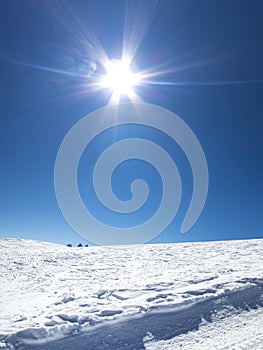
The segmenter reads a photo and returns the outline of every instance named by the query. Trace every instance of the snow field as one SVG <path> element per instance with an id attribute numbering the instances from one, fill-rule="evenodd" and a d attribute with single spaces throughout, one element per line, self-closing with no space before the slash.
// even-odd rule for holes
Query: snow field
<path id="1" fill-rule="evenodd" d="M 140 245 L 120 247 L 103 247 L 71 248 L 49 243 L 14 239 L 0 239 L 0 281 L 1 285 L 0 314 L 0 349 L 21 350 L 39 349 L 43 350 L 76 348 L 76 341 L 78 350 L 120 349 L 143 350 L 168 349 L 187 348 L 187 341 L 196 346 L 188 349 L 234 349 L 235 343 L 228 344 L 226 340 L 207 336 L 212 324 L 227 330 L 224 325 L 245 315 L 258 315 L 257 319 L 262 317 L 263 291 L 263 240 L 236 241 L 155 245 Z M 234 332 L 245 334 L 244 328 L 251 334 L 253 328 L 244 325 L 243 329 L 233 327 L 234 340 L 238 338 Z M 202 345 L 206 338 L 210 338 L 214 345 Z M 262 334 L 256 337 L 261 345 Z M 222 331 L 221 335 L 227 338 L 227 332 Z M 232 347 L 217 347 L 225 344 Z"/>

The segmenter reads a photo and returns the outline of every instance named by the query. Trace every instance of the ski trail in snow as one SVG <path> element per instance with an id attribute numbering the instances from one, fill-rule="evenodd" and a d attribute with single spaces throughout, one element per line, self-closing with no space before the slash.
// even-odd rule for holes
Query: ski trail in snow
<path id="1" fill-rule="evenodd" d="M 256 310 L 252 310 L 248 312 L 243 312 L 239 314 L 230 316 L 223 319 L 219 319 L 215 322 L 209 323 L 204 323 L 196 330 L 171 339 L 158 341 L 154 339 L 146 340 L 145 345 L 146 350 L 173 350 L 181 348 L 185 350 L 253 350 L 262 350 L 263 346 L 263 330 L 262 326 L 263 320 L 263 312 L 261 308 Z"/>

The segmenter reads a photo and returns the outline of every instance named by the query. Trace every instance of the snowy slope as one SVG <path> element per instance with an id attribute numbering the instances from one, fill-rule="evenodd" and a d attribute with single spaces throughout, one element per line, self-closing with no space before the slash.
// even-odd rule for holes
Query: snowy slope
<path id="1" fill-rule="evenodd" d="M 66 350 L 75 349 L 95 350 L 103 349 L 120 350 L 199 349 L 263 349 L 263 334 L 261 329 L 263 315 L 263 240 L 173 244 L 174 245 L 144 245 L 121 247 L 104 247 L 70 248 L 49 243 L 17 239 L 0 239 L 0 349 L 19 350 L 39 349 L 43 350 L 62 349 Z M 252 338 L 255 343 L 251 348 Z"/>

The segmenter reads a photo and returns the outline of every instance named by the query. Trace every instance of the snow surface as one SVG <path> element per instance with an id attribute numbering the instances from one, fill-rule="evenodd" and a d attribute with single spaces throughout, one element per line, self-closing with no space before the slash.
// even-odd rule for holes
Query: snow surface
<path id="1" fill-rule="evenodd" d="M 129 350 L 220 349 L 263 349 L 263 248 L 263 240 L 234 241 L 112 247 L 98 247 L 70 248 L 50 243 L 19 239 L 0 239 L 0 349 L 17 350 L 39 349 L 44 350 L 69 350 L 73 349 L 86 350 Z"/>

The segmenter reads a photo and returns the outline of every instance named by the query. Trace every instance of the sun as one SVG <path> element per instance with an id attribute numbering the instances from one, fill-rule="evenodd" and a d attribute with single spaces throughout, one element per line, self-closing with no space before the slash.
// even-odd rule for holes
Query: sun
<path id="1" fill-rule="evenodd" d="M 134 91 L 134 87 L 139 84 L 140 78 L 139 73 L 133 72 L 130 66 L 130 60 L 122 58 L 123 59 L 119 60 L 114 59 L 109 61 L 105 64 L 105 75 L 102 76 L 100 84 L 102 88 L 108 88 L 111 92 L 111 100 L 115 102 L 119 102 L 121 96 L 126 96 L 131 99 L 136 95 Z"/>

